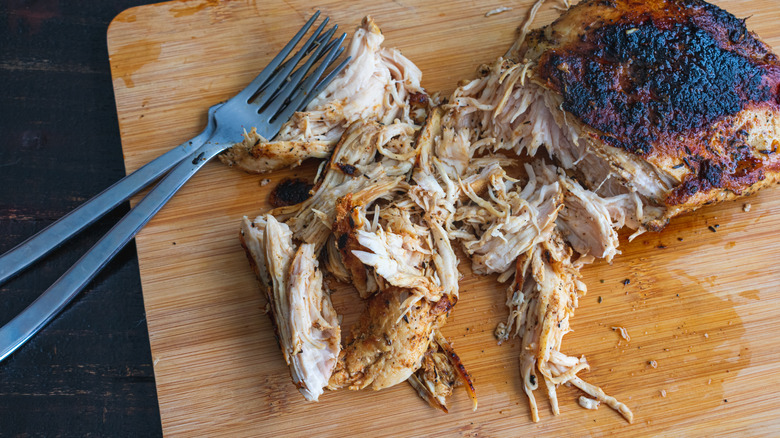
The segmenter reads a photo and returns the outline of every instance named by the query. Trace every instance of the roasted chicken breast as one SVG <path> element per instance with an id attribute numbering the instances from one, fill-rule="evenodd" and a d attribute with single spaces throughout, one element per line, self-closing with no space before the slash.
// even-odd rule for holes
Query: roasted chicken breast
<path id="1" fill-rule="evenodd" d="M 646 215 L 643 222 L 651 231 L 661 229 L 672 216 L 712 203 L 747 195 L 780 179 L 780 61 L 765 43 L 746 29 L 745 22 L 718 7 L 701 0 L 586 0 L 576 5 L 549 26 L 533 31 L 514 55 L 517 62 L 530 63 L 529 76 L 541 89 L 546 107 L 560 120 L 573 129 L 575 136 L 564 135 L 572 145 L 546 145 L 556 158 L 572 152 L 576 161 L 589 154 L 598 159 L 620 183 L 641 194 L 654 213 Z M 592 172 L 586 165 L 571 166 L 582 175 Z M 575 151 L 559 150 L 567 146 Z"/>

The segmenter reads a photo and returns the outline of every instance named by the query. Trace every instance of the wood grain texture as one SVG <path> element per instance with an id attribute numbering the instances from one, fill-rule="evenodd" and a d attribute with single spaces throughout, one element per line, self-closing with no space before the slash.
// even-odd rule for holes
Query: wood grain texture
<path id="1" fill-rule="evenodd" d="M 780 191 L 772 188 L 742 201 L 725 204 L 674 220 L 663 233 L 643 235 L 630 244 L 623 238 L 622 254 L 610 265 L 600 262 L 583 270 L 590 292 L 581 302 L 564 346 L 566 354 L 586 354 L 593 369 L 582 376 L 629 405 L 636 415 L 631 426 L 606 407 L 593 412 L 578 407 L 576 390 L 560 388 L 561 417 L 553 417 L 546 402 L 541 403 L 542 422 L 532 424 L 518 374 L 518 341 L 497 347 L 492 331 L 505 318 L 504 289 L 493 277 L 476 278 L 462 262 L 461 299 L 445 329 L 475 380 L 481 407 L 473 414 L 466 393 L 456 392 L 448 416 L 426 406 L 406 384 L 382 391 L 324 393 L 319 403 L 306 403 L 292 384 L 263 309 L 265 305 L 237 238 L 240 217 L 266 212 L 268 195 L 275 183 L 288 176 L 312 177 L 316 164 L 270 175 L 271 185 L 259 185 L 264 176 L 251 176 L 210 162 L 136 238 L 164 432 L 170 435 L 249 436 L 286 434 L 457 435 L 496 436 L 584 434 L 768 434 L 780 430 L 780 400 L 775 389 L 780 383 L 776 314 L 780 313 L 780 272 L 772 255 L 780 246 Z M 115 19 L 108 36 L 121 133 L 128 172 L 196 133 L 204 125 L 205 108 L 235 93 L 253 77 L 315 8 L 305 1 L 227 2 L 192 0 L 130 9 Z M 364 14 L 371 14 L 384 30 L 387 46 L 397 47 L 422 68 L 426 89 L 448 93 L 460 79 L 473 77 L 477 66 L 500 55 L 510 44 L 532 1 L 512 2 L 513 10 L 487 18 L 483 14 L 507 2 L 366 1 L 350 6 L 331 0 L 317 6 L 347 31 L 354 29 Z M 776 48 L 780 48 L 775 1 L 717 1 L 738 16 L 751 16 L 747 25 Z M 363 307 L 349 286 L 335 286 L 334 303 L 349 328 Z M 545 6 L 537 23 L 549 22 L 558 13 Z M 612 326 L 627 327 L 632 341 L 621 341 Z M 743 212 L 743 203 L 751 203 L 751 212 Z"/>

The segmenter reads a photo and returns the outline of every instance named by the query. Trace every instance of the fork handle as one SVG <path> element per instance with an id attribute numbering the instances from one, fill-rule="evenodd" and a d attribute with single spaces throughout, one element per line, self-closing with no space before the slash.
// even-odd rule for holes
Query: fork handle
<path id="1" fill-rule="evenodd" d="M 219 106 L 214 106 L 209 111 L 209 123 L 202 133 L 167 152 L 119 181 L 36 234 L 0 256 L 0 285 L 37 260 L 60 246 L 66 241 L 160 177 L 200 146 L 213 134 L 214 126 L 212 114 Z"/>
<path id="2" fill-rule="evenodd" d="M 190 178 L 208 161 L 225 148 L 206 143 L 181 162 L 77 262 L 50 287 L 30 305 L 0 329 L 0 362 L 28 340 L 60 312 L 95 276 L 137 233 Z"/>

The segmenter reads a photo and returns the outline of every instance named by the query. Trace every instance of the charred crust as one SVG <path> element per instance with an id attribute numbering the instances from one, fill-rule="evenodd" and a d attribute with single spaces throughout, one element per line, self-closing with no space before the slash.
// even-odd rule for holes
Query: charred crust
<path id="1" fill-rule="evenodd" d="M 336 165 L 341 172 L 347 175 L 352 176 L 358 176 L 361 174 L 359 170 L 354 166 L 350 164 L 340 163 L 336 163 Z"/>
<path id="2" fill-rule="evenodd" d="M 337 242 L 337 246 L 339 250 L 342 250 L 346 248 L 349 238 L 350 237 L 346 234 L 342 234 L 338 237 Z"/>
<path id="3" fill-rule="evenodd" d="M 656 22 L 651 16 L 638 21 L 603 26 L 588 34 L 584 44 L 548 51 L 540 59 L 540 73 L 549 86 L 563 94 L 563 108 L 590 126 L 604 133 L 603 139 L 612 145 L 640 155 L 651 153 L 654 143 L 669 137 L 702 129 L 743 109 L 746 103 L 768 101 L 778 81 L 768 68 L 731 50 L 691 20 L 676 23 Z M 738 20 L 731 24 L 733 32 L 741 31 L 745 42 L 755 38 L 746 31 L 743 23 Z"/>
<path id="4" fill-rule="evenodd" d="M 703 161 L 699 167 L 698 173 L 689 176 L 668 195 L 665 201 L 667 205 L 682 205 L 699 192 L 707 192 L 713 189 L 726 189 L 737 195 L 747 194 L 750 186 L 765 179 L 764 162 L 751 156 L 742 158 L 730 168 L 708 161 Z"/>
<path id="5" fill-rule="evenodd" d="M 431 310 L 431 315 L 444 315 L 448 313 L 452 308 L 455 304 L 455 298 L 448 295 L 444 296 L 437 302 L 435 304 Z"/>
<path id="6" fill-rule="evenodd" d="M 427 94 L 418 92 L 410 94 L 409 99 L 409 103 L 412 108 L 427 108 L 429 103 L 429 99 Z"/>
<path id="7" fill-rule="evenodd" d="M 776 167 L 773 146 L 754 151 L 748 144 L 749 132 L 754 130 L 750 122 L 739 121 L 743 110 L 780 112 L 780 63 L 768 46 L 747 30 L 744 20 L 702 0 L 617 0 L 606 3 L 599 0 L 585 0 L 576 7 L 597 18 L 591 24 L 583 25 L 577 37 L 564 44 L 556 44 L 554 32 L 542 32 L 540 39 L 550 47 L 539 56 L 537 74 L 544 85 L 562 96 L 562 108 L 593 129 L 589 134 L 592 139 L 637 155 L 661 168 L 679 169 L 685 165 L 683 182 L 673 188 L 663 201 L 669 206 L 687 204 L 692 198 L 707 199 L 711 190 L 745 193 L 751 185 L 763 180 L 768 167 Z M 605 10 L 604 6 L 617 6 L 617 11 Z M 766 159 L 755 158 L 754 153 Z"/>
<path id="8" fill-rule="evenodd" d="M 285 179 L 278 184 L 271 193 L 269 201 L 272 206 L 276 208 L 298 204 L 308 199 L 311 195 L 312 184 L 302 179 Z"/>

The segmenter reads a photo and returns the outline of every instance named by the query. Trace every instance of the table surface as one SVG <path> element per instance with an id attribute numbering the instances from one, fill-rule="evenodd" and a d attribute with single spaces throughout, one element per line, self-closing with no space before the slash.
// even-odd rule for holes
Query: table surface
<path id="1" fill-rule="evenodd" d="M 152 1 L 130 0 L 77 1 L 59 0 L 11 0 L 0 2 L 0 153 L 0 252 L 5 252 L 125 175 L 106 45 L 106 31 L 111 20 L 122 10 Z M 161 428 L 135 248 L 133 244 L 124 250 L 55 321 L 0 365 L 0 436 L 160 436 Z M 0 324 L 4 324 L 30 303 L 86 251 L 128 209 L 127 204 L 27 272 L 0 287 Z"/>
<path id="2" fill-rule="evenodd" d="M 291 383 L 254 277 L 235 236 L 242 216 L 267 212 L 267 194 L 282 177 L 314 177 L 316 162 L 295 170 L 258 177 L 209 162 L 142 231 L 136 240 L 163 430 L 169 436 L 297 436 L 314 429 L 317 436 L 382 435 L 398 432 L 423 436 L 477 435 L 622 436 L 745 434 L 758 436 L 779 430 L 780 411 L 776 324 L 780 308 L 780 277 L 773 254 L 780 245 L 780 199 L 772 188 L 740 201 L 713 206 L 676 219 L 661 233 L 649 233 L 629 244 L 624 239 L 613 264 L 595 263 L 582 271 L 589 293 L 582 299 L 563 349 L 568 354 L 585 354 L 592 367 L 583 377 L 630 406 L 637 421 L 629 426 L 608 408 L 593 412 L 576 407 L 577 393 L 560 387 L 561 416 L 553 419 L 540 404 L 541 423 L 531 424 L 517 369 L 518 342 L 496 346 L 492 331 L 504 317 L 505 289 L 492 279 L 474 277 L 462 262 L 461 298 L 441 332 L 452 341 L 474 379 L 481 405 L 475 414 L 462 391 L 451 397 L 448 416 L 429 411 L 406 384 L 383 391 L 338 391 L 325 393 L 319 403 L 306 403 Z M 123 149 L 128 170 L 138 167 L 174 144 L 190 138 L 203 126 L 203 108 L 232 95 L 247 83 L 315 7 L 305 0 L 217 1 L 187 0 L 134 8 L 117 17 L 108 31 L 109 49 Z M 473 76 L 475 66 L 500 56 L 533 0 L 513 0 L 513 11 L 485 18 L 485 11 L 507 4 L 502 0 L 454 0 L 445 13 L 438 2 L 365 0 L 355 9 L 337 0 L 319 0 L 316 7 L 349 32 L 368 10 L 383 30 L 387 47 L 398 47 L 424 71 L 423 86 L 446 94 L 459 79 Z M 752 16 L 747 24 L 774 47 L 780 47 L 775 0 L 715 0 L 738 16 Z M 363 308 L 350 287 L 332 283 L 334 306 L 344 319 L 342 328 L 350 327 Z M 536 24 L 543 24 L 557 15 L 548 1 Z M 626 327 L 632 337 L 624 342 L 609 327 Z M 748 213 L 741 208 L 747 201 L 753 206 Z M 259 184 L 267 176 L 271 184 Z"/>
<path id="3" fill-rule="evenodd" d="M 138 0 L 8 0 L 0 3 L 0 108 L 0 190 L 0 252 L 5 252 L 125 175 L 106 46 L 106 31 L 112 18 L 126 8 L 155 2 Z M 0 436 L 161 436 L 160 421 L 135 246 L 127 247 L 52 324 L 0 365 Z M 8 321 L 39 295 L 127 211 L 127 204 L 27 272 L 0 287 L 0 325 Z"/>

